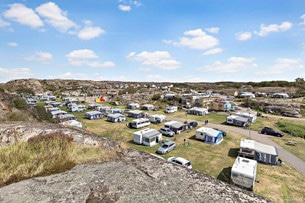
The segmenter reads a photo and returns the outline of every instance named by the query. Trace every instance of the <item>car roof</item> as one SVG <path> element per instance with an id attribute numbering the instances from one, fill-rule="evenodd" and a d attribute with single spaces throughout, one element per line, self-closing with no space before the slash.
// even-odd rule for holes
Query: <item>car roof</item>
<path id="1" fill-rule="evenodd" d="M 175 160 L 182 162 L 180 163 L 185 163 L 189 162 L 189 161 L 181 157 L 176 157 Z"/>

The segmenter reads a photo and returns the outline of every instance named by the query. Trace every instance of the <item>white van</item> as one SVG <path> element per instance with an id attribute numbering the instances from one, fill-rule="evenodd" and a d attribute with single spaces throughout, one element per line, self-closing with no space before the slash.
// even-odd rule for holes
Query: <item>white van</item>
<path id="1" fill-rule="evenodd" d="M 165 113 L 173 113 L 178 111 L 178 107 L 176 106 L 168 106 L 167 108 L 166 106 Z"/>

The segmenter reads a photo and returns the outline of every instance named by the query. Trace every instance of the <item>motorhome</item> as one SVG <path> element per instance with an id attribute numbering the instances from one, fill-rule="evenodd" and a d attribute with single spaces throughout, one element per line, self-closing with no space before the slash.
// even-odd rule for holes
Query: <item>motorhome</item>
<path id="1" fill-rule="evenodd" d="M 148 118 L 149 119 L 151 123 L 160 123 L 165 121 L 166 117 L 165 115 L 159 114 L 155 114 L 153 115 L 149 115 Z"/>
<path id="2" fill-rule="evenodd" d="M 136 128 L 136 129 L 145 127 L 151 124 L 150 120 L 147 118 L 138 118 L 140 119 L 135 119 L 130 122 L 129 122 L 128 126 L 131 128 Z"/>
<path id="3" fill-rule="evenodd" d="M 197 129 L 195 134 L 195 138 L 199 140 L 203 140 L 205 143 L 215 145 L 220 144 L 223 140 L 223 132 L 218 130 L 216 130 L 212 128 L 204 127 L 202 127 Z"/>
<path id="4" fill-rule="evenodd" d="M 257 161 L 246 158 L 240 157 L 238 156 L 235 161 L 232 167 L 231 172 L 231 179 L 233 183 L 234 184 L 240 187 L 245 188 L 249 190 L 253 191 L 255 183 L 256 176 L 257 170 Z"/>
<path id="5" fill-rule="evenodd" d="M 156 145 L 160 142 L 162 141 L 162 134 L 158 131 L 154 129 L 147 128 L 142 130 L 134 132 L 133 137 L 134 135 L 134 140 L 133 138 L 134 143 L 141 144 L 146 146 L 150 146 L 151 147 Z"/>
<path id="6" fill-rule="evenodd" d="M 176 106 L 168 106 L 167 108 L 166 106 L 165 113 L 173 113 L 178 111 L 178 107 Z"/>

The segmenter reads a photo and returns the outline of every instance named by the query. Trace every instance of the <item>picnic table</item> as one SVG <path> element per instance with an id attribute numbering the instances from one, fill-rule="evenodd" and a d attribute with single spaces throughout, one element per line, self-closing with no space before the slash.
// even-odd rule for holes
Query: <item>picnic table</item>
<path id="1" fill-rule="evenodd" d="M 298 143 L 294 140 L 288 140 L 287 144 L 290 145 L 294 146 Z"/>

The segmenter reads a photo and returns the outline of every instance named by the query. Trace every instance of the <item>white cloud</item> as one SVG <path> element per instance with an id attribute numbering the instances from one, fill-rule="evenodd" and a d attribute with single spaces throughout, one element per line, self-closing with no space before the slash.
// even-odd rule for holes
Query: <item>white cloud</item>
<path id="1" fill-rule="evenodd" d="M 155 67 L 165 70 L 174 70 L 180 68 L 180 62 L 179 62 L 172 58 L 172 57 L 168 52 L 164 51 L 160 51 L 150 52 L 144 51 L 138 54 L 132 52 L 127 56 L 127 60 L 128 59 L 141 62 L 142 65 L 152 66 Z"/>
<path id="2" fill-rule="evenodd" d="M 94 51 L 86 49 L 81 49 L 83 50 L 75 50 L 66 55 L 70 64 L 75 66 L 79 66 L 83 65 L 93 67 L 99 68 L 108 67 L 114 67 L 115 65 L 113 62 L 109 61 L 103 62 L 103 63 L 96 61 L 92 61 L 92 59 L 96 59 L 99 58 L 98 55 L 96 55 Z"/>
<path id="3" fill-rule="evenodd" d="M 0 27 L 3 27 L 10 26 L 10 23 L 5 21 L 0 18 Z"/>
<path id="4" fill-rule="evenodd" d="M 227 63 L 223 63 L 219 61 L 216 61 L 214 64 L 210 65 L 204 67 L 199 69 L 201 71 L 207 72 L 205 71 L 219 73 L 223 74 L 228 73 L 234 73 L 251 68 L 255 68 L 258 66 L 254 63 L 255 59 L 255 58 L 234 57 L 233 57 L 232 57 L 227 60 Z"/>
<path id="5" fill-rule="evenodd" d="M 62 11 L 56 4 L 52 2 L 48 2 L 48 3 L 43 4 L 36 8 L 35 11 L 41 16 L 45 18 L 46 18 L 46 22 L 57 29 L 62 32 L 65 32 L 72 28 L 77 28 L 78 26 L 72 21 L 67 18 L 67 12 Z"/>
<path id="6" fill-rule="evenodd" d="M 121 4 L 118 6 L 119 10 L 126 12 L 126 11 L 130 11 L 131 10 L 131 6 Z"/>
<path id="7" fill-rule="evenodd" d="M 221 48 L 213 48 L 215 49 L 211 49 L 204 52 L 203 55 L 211 55 L 223 52 L 223 49 Z"/>
<path id="8" fill-rule="evenodd" d="M 207 31 L 214 34 L 218 34 L 219 32 L 219 28 L 217 27 L 213 27 L 205 29 Z"/>
<path id="9" fill-rule="evenodd" d="M 301 25 L 305 25 L 305 14 L 304 14 L 299 18 L 303 20 L 303 23 L 302 21 Z M 1 20 L 1 19 L 0 18 L 0 20 Z"/>
<path id="10" fill-rule="evenodd" d="M 284 22 L 278 25 L 279 24 L 272 24 L 267 26 L 263 24 L 260 27 L 260 31 L 256 32 L 254 32 L 258 35 L 264 37 L 262 36 L 267 36 L 269 33 L 274 32 L 278 32 L 285 31 L 289 30 L 292 26 L 292 23 L 285 21 L 287 22 Z"/>
<path id="11" fill-rule="evenodd" d="M 44 63 L 49 63 L 53 58 L 52 54 L 47 52 L 37 52 L 24 58 L 25 60 L 32 61 L 38 61 Z"/>
<path id="12" fill-rule="evenodd" d="M 36 28 L 43 27 L 43 22 L 40 18 L 32 9 L 28 8 L 22 4 L 16 3 L 10 5 L 10 9 L 4 12 L 4 17 L 17 22 L 21 24 L 29 26 L 33 28 Z"/>
<path id="13" fill-rule="evenodd" d="M 237 40 L 244 41 L 251 39 L 252 35 L 252 33 L 250 32 L 242 32 L 235 34 Z"/>
<path id="14" fill-rule="evenodd" d="M 7 81 L 15 79 L 20 79 L 29 78 L 33 76 L 33 75 L 30 71 L 30 69 L 26 68 L 10 68 L 12 69 L 6 68 L 1 68 L 0 66 L 0 80 L 3 81 Z"/>
<path id="15" fill-rule="evenodd" d="M 282 58 L 278 58 L 277 60 L 276 58 L 274 65 L 270 68 L 263 71 L 256 72 L 255 75 L 261 76 L 266 75 L 277 74 L 275 75 L 289 73 L 292 71 L 303 69 L 304 69 L 304 67 L 301 63 L 301 61 L 300 59 Z"/>
<path id="16" fill-rule="evenodd" d="M 218 39 L 212 36 L 207 34 L 203 31 L 201 29 L 197 29 L 195 30 L 191 30 L 184 32 L 184 37 L 179 38 L 179 40 L 178 42 L 170 41 L 164 41 L 165 43 L 169 43 L 178 46 L 185 46 L 192 49 L 209 49 L 214 47 L 218 45 L 219 43 Z"/>
<path id="17" fill-rule="evenodd" d="M 14 42 L 8 42 L 8 46 L 15 47 L 19 46 L 18 45 L 18 43 Z"/>
<path id="18" fill-rule="evenodd" d="M 100 35 L 105 33 L 105 31 L 99 27 L 94 27 L 91 25 L 91 21 L 86 21 L 85 23 L 85 27 L 78 33 L 78 37 L 83 40 L 89 40 L 100 36 Z"/>

